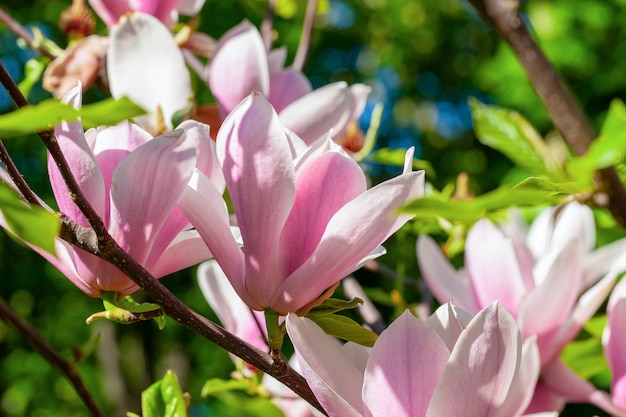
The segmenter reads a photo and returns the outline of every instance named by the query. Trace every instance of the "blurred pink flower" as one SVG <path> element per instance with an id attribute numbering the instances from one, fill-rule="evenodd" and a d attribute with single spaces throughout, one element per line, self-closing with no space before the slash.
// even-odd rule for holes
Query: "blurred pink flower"
<path id="1" fill-rule="evenodd" d="M 91 204 L 104 221 L 110 233 L 119 245 L 157 278 L 195 264 L 210 257 L 206 247 L 177 206 L 178 200 L 196 168 L 207 174 L 223 190 L 223 180 L 215 154 L 214 145 L 209 136 L 208 126 L 191 121 L 183 123 L 177 130 L 154 138 L 136 125 L 124 122 L 116 126 L 92 129 L 84 133 L 81 122 L 63 122 L 55 128 L 55 136 L 81 189 Z M 114 266 L 99 258 L 58 239 L 56 245 L 57 257 L 45 253 L 41 254 L 87 294 L 96 297 L 103 291 L 117 292 L 120 297 L 135 291 L 138 287 Z M 52 188 L 60 210 L 81 226 L 88 226 L 88 222 L 72 199 L 54 161 L 50 157 L 48 167 Z M 75 87 L 63 100 L 77 107 L 81 105 L 80 87 Z"/>
<path id="2" fill-rule="evenodd" d="M 473 315 L 496 299 L 517 319 L 523 338 L 536 337 L 541 359 L 542 375 L 529 411 L 560 410 L 566 401 L 591 402 L 610 412 L 615 410 L 608 396 L 570 370 L 559 357 L 564 346 L 573 339 L 606 298 L 621 268 L 616 260 L 626 248 L 626 240 L 622 240 L 594 251 L 595 241 L 595 227 L 591 210 L 585 205 L 571 203 L 557 210 L 551 209 L 542 212 L 528 232 L 518 219 L 499 228 L 486 219 L 478 221 L 468 234 L 465 251 L 465 269 L 455 270 L 446 259 L 433 240 L 425 236 L 418 238 L 417 254 L 424 279 L 437 300 L 442 303 L 452 301 Z"/>
<path id="3" fill-rule="evenodd" d="M 622 279 L 615 287 L 609 299 L 607 310 L 608 322 L 604 332 L 603 339 L 604 350 L 608 365 L 612 373 L 611 390 L 612 397 L 614 402 L 622 411 L 619 415 L 626 417 L 626 333 L 624 330 L 626 326 L 626 280 Z"/>
<path id="4" fill-rule="evenodd" d="M 78 41 L 67 48 L 60 56 L 50 63 L 43 75 L 43 87 L 54 95 L 55 98 L 61 98 L 80 81 L 84 91 L 90 87 L 96 79 L 103 63 L 108 44 L 108 38 L 96 35 L 92 35 Z"/>
<path id="5" fill-rule="evenodd" d="M 408 152 L 403 174 L 367 190 L 365 176 L 358 164 L 327 138 L 308 148 L 294 133 L 286 132 L 273 108 L 261 94 L 254 93 L 243 101 L 226 119 L 217 136 L 217 149 L 243 242 L 243 251 L 230 234 L 226 205 L 213 203 L 214 188 L 199 175 L 183 194 L 181 208 L 202 236 L 237 292 L 247 305 L 256 310 L 271 309 L 281 314 L 297 311 L 320 297 L 326 290 L 367 261 L 381 255 L 385 250 L 378 246 L 406 222 L 412 216 L 395 214 L 398 208 L 423 194 L 423 172 L 411 172 L 412 152 Z"/>
<path id="6" fill-rule="evenodd" d="M 89 0 L 89 3 L 96 12 L 106 24 L 110 27 L 116 24 L 122 16 L 130 12 L 140 12 L 154 16 L 167 26 L 172 26 L 178 19 L 178 13 L 185 15 L 193 16 L 198 13 L 206 0 Z"/>
<path id="7" fill-rule="evenodd" d="M 309 80 L 299 71 L 291 67 L 285 68 L 286 48 L 267 51 L 259 32 L 250 22 L 244 21 L 226 33 L 220 40 L 217 48 L 208 68 L 208 83 L 217 101 L 220 115 L 223 119 L 234 109 L 236 105 L 253 91 L 257 91 L 266 96 L 278 114 L 283 125 L 294 132 L 309 145 L 333 131 L 333 137 L 343 134 L 349 123 L 359 117 L 364 108 L 370 88 L 362 84 L 356 84 L 349 87 L 345 82 L 337 82 L 313 91 Z"/>
<path id="8" fill-rule="evenodd" d="M 287 331 L 292 341 L 305 378 L 319 401 L 330 417 L 388 417 L 431 417 L 454 416 L 508 417 L 521 415 L 531 398 L 535 381 L 539 372 L 539 356 L 534 339 L 530 338 L 522 345 L 519 330 L 515 321 L 499 304 L 495 303 L 482 310 L 473 318 L 450 304 L 443 305 L 424 322 L 406 311 L 381 334 L 371 350 L 352 343 L 341 345 L 310 320 L 290 313 L 287 317 Z"/>

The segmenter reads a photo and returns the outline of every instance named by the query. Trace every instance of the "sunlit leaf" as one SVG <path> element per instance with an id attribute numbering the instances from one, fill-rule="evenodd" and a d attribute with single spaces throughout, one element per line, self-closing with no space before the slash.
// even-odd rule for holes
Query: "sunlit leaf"
<path id="1" fill-rule="evenodd" d="M 376 334 L 362 326 L 355 321 L 347 317 L 339 315 L 325 315 L 321 316 L 313 316 L 309 318 L 316 323 L 328 334 L 335 337 L 370 347 L 373 346 L 377 338 Z"/>
<path id="2" fill-rule="evenodd" d="M 479 141 L 483 144 L 501 152 L 517 165 L 525 169 L 533 175 L 544 176 L 561 180 L 565 178 L 560 169 L 560 165 L 551 154 L 543 140 L 531 125 L 517 112 L 494 106 L 485 105 L 474 99 L 470 99 L 469 103 L 472 113 L 475 133 Z"/>
<path id="3" fill-rule="evenodd" d="M 52 254 L 55 254 L 54 242 L 60 231 L 60 221 L 54 214 L 38 206 L 27 206 L 12 189 L 5 185 L 0 183 L 0 210 L 6 221 L 12 233 L 21 239 Z"/>
<path id="4" fill-rule="evenodd" d="M 351 300 L 346 300 L 331 298 L 329 298 L 323 301 L 322 304 L 311 309 L 306 315 L 308 317 L 325 315 L 332 314 L 346 310 L 355 308 L 362 304 L 364 301 L 356 297 Z"/>
<path id="5" fill-rule="evenodd" d="M 582 340 L 577 340 L 570 343 L 565 347 L 562 353 L 562 357 L 565 363 L 575 372 L 584 379 L 590 379 L 608 371 L 608 366 L 604 357 L 601 341 L 595 337 Z"/>
<path id="6" fill-rule="evenodd" d="M 424 218 L 442 218 L 453 221 L 473 222 L 483 217 L 489 213 L 507 209 L 514 206 L 520 207 L 559 202 L 570 191 L 557 184 L 537 178 L 531 178 L 511 188 L 503 187 L 469 200 L 445 200 L 438 196 L 430 196 L 417 199 L 404 206 L 400 211 L 413 214 L 419 219 Z"/>
<path id="7" fill-rule="evenodd" d="M 144 114 L 146 112 L 127 98 L 116 99 L 107 99 L 97 103 L 84 106 L 80 109 L 76 109 L 70 105 L 62 103 L 53 99 L 46 100 L 36 105 L 27 106 L 7 114 L 0 116 L 0 138 L 13 137 L 48 129 L 64 120 L 73 121 L 80 117 L 85 128 L 107 125 L 114 125 L 124 120 Z"/>
<path id="8" fill-rule="evenodd" d="M 234 379 L 226 380 L 218 378 L 213 378 L 206 381 L 202 388 L 201 392 L 201 396 L 204 397 L 211 396 L 224 391 L 234 391 L 232 390 L 248 391 L 250 388 L 250 382 L 244 379 Z"/>
<path id="9" fill-rule="evenodd" d="M 142 409 L 143 417 L 187 417 L 186 404 L 184 396 L 175 374 L 171 371 L 167 371 L 162 380 L 156 382 L 146 389 L 142 394 Z"/>
<path id="10" fill-rule="evenodd" d="M 599 137 L 593 142 L 585 155 L 570 158 L 566 163 L 566 167 L 569 174 L 578 181 L 592 182 L 595 170 L 618 164 L 623 164 L 626 151 L 626 107 L 621 100 L 613 100 L 610 107 Z M 624 168 L 617 168 L 618 173 L 623 172 Z"/>

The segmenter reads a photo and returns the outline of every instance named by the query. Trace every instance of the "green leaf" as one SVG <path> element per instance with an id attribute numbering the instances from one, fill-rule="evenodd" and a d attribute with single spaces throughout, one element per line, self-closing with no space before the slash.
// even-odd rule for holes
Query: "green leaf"
<path id="1" fill-rule="evenodd" d="M 565 179 L 559 163 L 552 155 L 543 140 L 528 121 L 516 112 L 498 107 L 485 105 L 472 98 L 469 102 L 474 124 L 474 130 L 479 141 L 483 144 L 497 150 L 505 155 L 517 165 L 525 169 L 533 175 L 545 176 L 559 180 Z"/>
<path id="2" fill-rule="evenodd" d="M 401 149 L 381 148 L 373 153 L 368 157 L 368 161 L 383 164 L 400 166 L 404 166 L 404 162 L 406 151 L 407 150 Z M 428 161 L 422 160 L 414 159 L 412 163 L 412 168 L 415 170 L 424 170 L 428 176 L 435 177 L 435 172 L 433 167 Z"/>
<path id="3" fill-rule="evenodd" d="M 142 394 L 142 407 L 143 417 L 187 417 L 186 404 L 183 393 L 176 376 L 173 372 L 168 370 L 162 380 L 156 382 L 146 389 Z"/>
<path id="4" fill-rule="evenodd" d="M 339 315 L 325 315 L 321 316 L 313 316 L 309 318 L 319 325 L 326 333 L 332 336 L 366 346 L 373 346 L 378 337 L 375 333 L 362 326 L 355 321 L 347 317 Z"/>
<path id="5" fill-rule="evenodd" d="M 588 152 L 584 155 L 576 157 L 571 157 L 566 163 L 566 168 L 571 177 L 580 182 L 591 183 L 596 170 L 610 166 L 615 165 L 623 164 L 626 151 L 626 107 L 621 100 L 613 100 L 609 109 L 606 119 L 599 136 L 590 146 Z"/>
<path id="6" fill-rule="evenodd" d="M 250 381 L 243 379 L 234 379 L 226 380 L 219 378 L 212 378 L 205 382 L 202 388 L 201 393 L 201 397 L 213 396 L 218 393 L 226 391 L 231 391 L 235 390 L 242 391 L 249 391 L 250 387 Z"/>
<path id="7" fill-rule="evenodd" d="M 568 192 L 567 185 L 557 184 L 538 178 L 531 178 L 511 188 L 507 187 L 502 187 L 471 200 L 445 200 L 438 196 L 423 197 L 415 200 L 401 208 L 402 212 L 413 214 L 419 219 L 442 218 L 452 221 L 474 222 L 490 213 L 508 209 L 513 206 L 520 207 L 559 202 Z"/>
<path id="8" fill-rule="evenodd" d="M 20 239 L 25 241 L 50 253 L 55 254 L 54 242 L 60 231 L 60 222 L 56 215 L 38 206 L 29 206 L 20 199 L 13 189 L 0 182 L 0 209 L 11 232 Z"/>
<path id="9" fill-rule="evenodd" d="M 326 315 L 332 314 L 343 311 L 349 309 L 353 309 L 357 307 L 364 301 L 356 297 L 351 300 L 344 300 L 332 298 L 329 298 L 323 301 L 320 305 L 313 308 L 305 315 L 308 317 Z"/>
<path id="10" fill-rule="evenodd" d="M 602 344 L 600 339 L 594 337 L 581 340 L 577 340 L 570 343 L 563 349 L 562 358 L 566 364 L 580 376 L 585 379 L 590 379 L 608 371 L 608 367 L 603 352 Z"/>
<path id="11" fill-rule="evenodd" d="M 146 112 L 128 98 L 124 97 L 118 100 L 107 99 L 97 103 L 84 106 L 80 109 L 76 109 L 72 106 L 53 99 L 45 100 L 38 104 L 24 107 L 0 117 L 0 137 L 4 138 L 18 136 L 48 129 L 64 120 L 73 121 L 80 117 L 85 128 L 107 125 L 113 125 L 125 120 L 145 113 Z"/>

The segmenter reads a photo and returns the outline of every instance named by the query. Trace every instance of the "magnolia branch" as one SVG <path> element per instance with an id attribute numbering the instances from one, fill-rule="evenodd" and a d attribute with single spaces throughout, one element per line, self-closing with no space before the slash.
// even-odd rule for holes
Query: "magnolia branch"
<path id="1" fill-rule="evenodd" d="M 92 228 L 79 226 L 65 215 L 60 215 L 61 221 L 60 237 L 68 242 L 113 264 L 134 282 L 146 291 L 153 300 L 160 305 L 163 312 L 186 327 L 277 379 L 319 410 L 325 412 L 314 396 L 303 377 L 281 360 L 274 360 L 269 354 L 254 347 L 192 310 L 150 274 L 147 270 L 124 251 L 109 234 L 104 224 L 81 191 L 59 146 L 51 132 L 43 131 L 39 135 L 56 163 L 74 201 L 88 220 Z M 0 80 L 18 106 L 22 107 L 28 103 L 0 62 Z"/>
<path id="2" fill-rule="evenodd" d="M 42 45 L 38 44 L 30 33 L 20 24 L 16 21 L 0 7 L 0 22 L 4 23 L 10 31 L 20 38 L 24 40 L 32 49 L 36 50 L 47 57 L 53 60 L 57 57 L 46 48 Z"/>
<path id="3" fill-rule="evenodd" d="M 70 381 L 79 396 L 92 416 L 97 417 L 103 417 L 105 416 L 99 408 L 89 390 L 83 381 L 75 365 L 67 360 L 56 351 L 34 328 L 24 321 L 15 312 L 6 302 L 4 299 L 0 298 L 0 318 L 11 325 L 14 329 L 38 351 L 40 355 L 50 363 L 60 369 Z"/>
<path id="4" fill-rule="evenodd" d="M 308 0 L 306 12 L 299 44 L 293 64 L 293 68 L 299 71 L 302 71 L 310 50 L 317 9 L 317 0 Z"/>
<path id="5" fill-rule="evenodd" d="M 584 155 L 597 135 L 582 110 L 571 93 L 566 87 L 551 64 L 533 38 L 526 24 L 519 14 L 519 1 L 515 0 L 508 1 L 496 0 L 469 0 L 487 22 L 491 24 L 512 48 L 526 72 L 532 84 L 553 120 L 555 125 L 567 142 L 578 155 Z M 626 190 L 618 177 L 614 168 L 610 167 L 598 171 L 598 189 L 608 195 L 608 208 L 614 217 L 622 227 L 626 227 Z"/>

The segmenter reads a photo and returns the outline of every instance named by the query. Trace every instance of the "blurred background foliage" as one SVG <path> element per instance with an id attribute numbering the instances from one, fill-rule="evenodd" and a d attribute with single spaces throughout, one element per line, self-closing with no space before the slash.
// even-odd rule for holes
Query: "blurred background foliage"
<path id="1" fill-rule="evenodd" d="M 509 48 L 503 44 L 467 3 L 461 0 L 328 0 L 328 10 L 318 18 L 311 51 L 305 70 L 315 87 L 337 80 L 366 83 L 374 88 L 360 125 L 366 130 L 375 103 L 384 103 L 378 147 L 403 148 L 416 145 L 418 157 L 432 162 L 436 174 L 428 179 L 438 189 L 455 182 L 461 171 L 469 174 L 470 191 L 477 195 L 493 189 L 513 176 L 511 162 L 496 152 L 479 144 L 473 135 L 467 99 L 471 97 L 517 110 L 532 122 L 543 136 L 555 135 L 550 120 Z M 192 394 L 191 416 L 225 415 L 223 406 L 200 398 L 201 386 L 210 377 L 228 378 L 233 368 L 227 354 L 170 320 L 162 332 L 151 322 L 127 326 L 99 322 L 86 326 L 85 318 L 102 307 L 99 301 L 85 296 L 39 257 L 1 233 L 0 238 L 0 294 L 68 358 L 74 345 L 85 345 L 97 332 L 102 336 L 96 352 L 81 363 L 80 370 L 109 416 L 123 416 L 127 410 L 139 413 L 140 392 L 168 370 L 174 368 L 184 389 Z M 521 7 L 541 46 L 580 100 L 597 129 L 612 98 L 626 96 L 626 79 L 623 75 L 626 58 L 625 0 L 577 0 L 526 0 Z M 86 411 L 65 378 L 38 356 L 14 331 L 0 322 L 0 414 L 8 416 L 86 416 Z M 388 320 L 409 304 L 416 305 L 421 295 L 414 249 L 416 232 L 410 227 L 403 229 L 386 244 L 389 253 L 382 260 L 396 275 L 396 279 L 364 270 L 356 274 Z M 207 1 L 202 11 L 199 30 L 217 38 L 246 17 L 258 26 L 268 7 L 262 0 Z M 5 10 L 26 27 L 36 26 L 63 48 L 68 43 L 57 27 L 60 14 L 70 4 L 69 0 L 23 0 L 1 4 Z M 5 142 L 30 185 L 51 204 L 43 147 L 35 136 Z M 305 1 L 281 0 L 274 25 L 276 33 L 275 45 L 286 45 L 292 60 L 298 46 Z M 0 59 L 18 82 L 24 77 L 23 66 L 37 54 L 22 46 L 6 28 L 0 25 Z M 214 319 L 196 284 L 194 268 L 162 279 L 164 283 L 191 307 Z M 375 181 L 397 173 L 391 167 L 367 163 L 366 168 Z M 34 103 L 50 96 L 37 84 L 28 97 Z M 563 415 L 590 415 L 599 411 L 571 406 Z M 4 92 L 0 92 L 0 111 L 10 111 L 12 105 Z M 599 213 L 600 227 L 614 225 L 605 215 Z M 98 21 L 97 32 L 105 33 L 106 27 Z M 201 100 L 209 96 L 198 93 Z"/>

